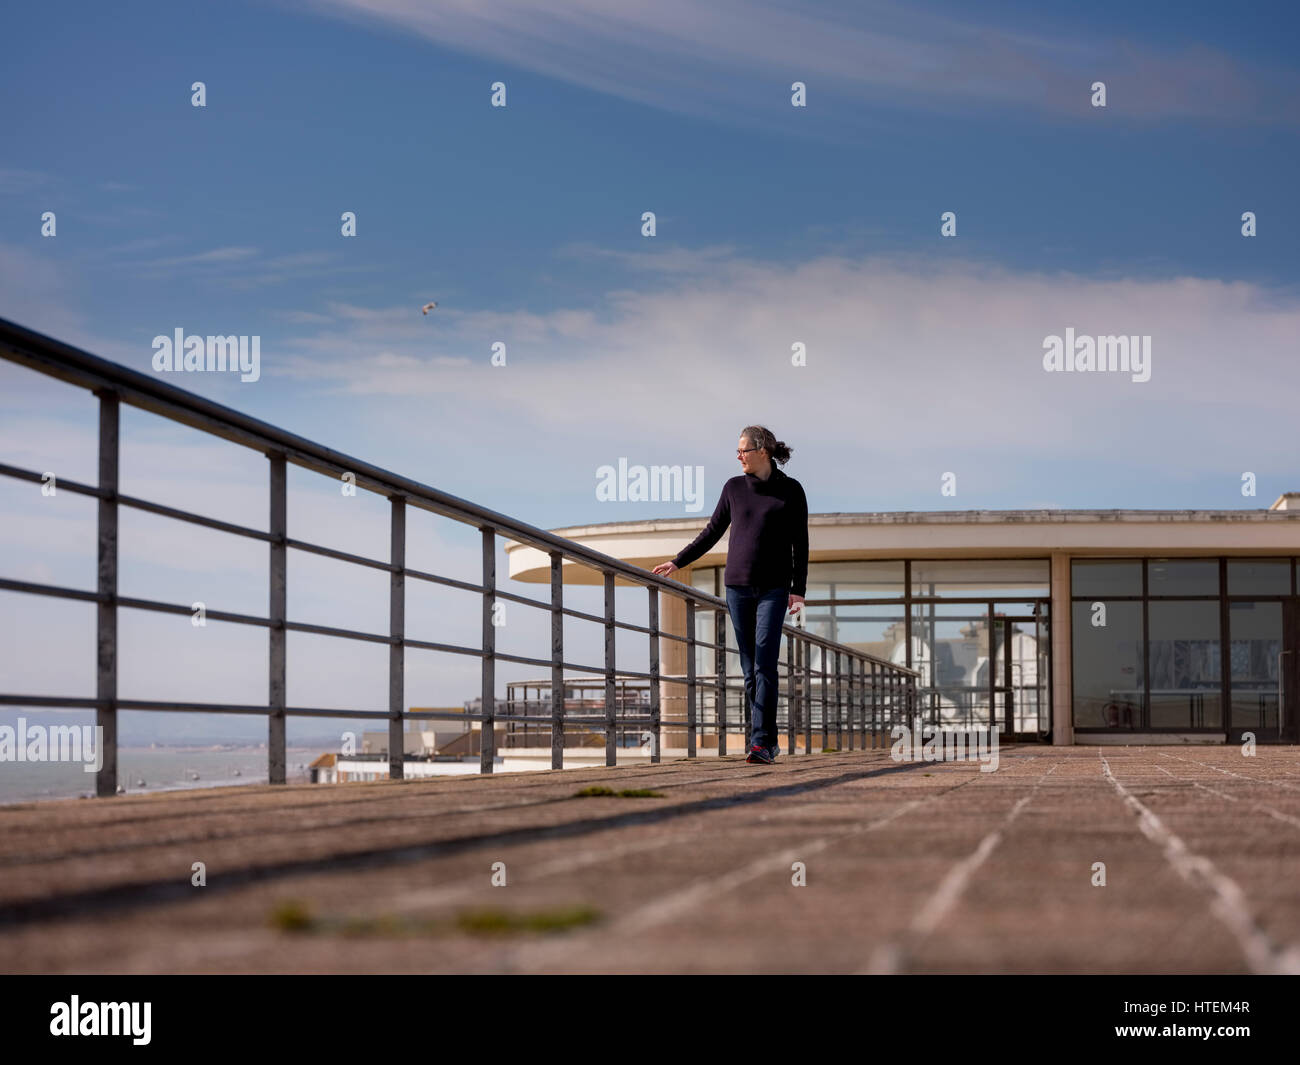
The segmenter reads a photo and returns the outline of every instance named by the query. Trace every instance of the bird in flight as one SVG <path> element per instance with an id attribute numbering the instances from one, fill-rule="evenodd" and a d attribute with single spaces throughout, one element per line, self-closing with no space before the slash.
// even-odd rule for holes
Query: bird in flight
<path id="1" fill-rule="evenodd" d="M 437 305 L 436 302 L 428 302 L 422 309 L 422 313 L 426 316 L 430 310 L 436 308 Z"/>

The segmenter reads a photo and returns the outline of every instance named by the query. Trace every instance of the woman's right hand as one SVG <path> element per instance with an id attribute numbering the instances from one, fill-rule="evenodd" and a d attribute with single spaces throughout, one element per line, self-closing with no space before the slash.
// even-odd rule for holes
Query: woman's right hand
<path id="1" fill-rule="evenodd" d="M 671 561 L 667 561 L 655 567 L 652 572 L 658 575 L 667 576 L 679 568 Z"/>

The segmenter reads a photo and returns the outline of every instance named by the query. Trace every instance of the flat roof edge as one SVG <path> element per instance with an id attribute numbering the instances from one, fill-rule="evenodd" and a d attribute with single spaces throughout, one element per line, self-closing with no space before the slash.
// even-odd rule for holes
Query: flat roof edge
<path id="1" fill-rule="evenodd" d="M 835 525 L 978 524 L 982 525 L 1013 524 L 1191 523 L 1300 522 L 1300 511 L 1259 509 L 1241 510 L 1148 510 L 1114 509 L 1110 510 L 1032 510 L 1010 511 L 971 510 L 953 511 L 831 512 L 809 514 L 809 525 Z M 688 517 L 668 517 L 567 526 L 547 530 L 554 534 L 575 538 L 583 535 L 646 532 L 700 527 L 708 521 L 708 514 Z"/>

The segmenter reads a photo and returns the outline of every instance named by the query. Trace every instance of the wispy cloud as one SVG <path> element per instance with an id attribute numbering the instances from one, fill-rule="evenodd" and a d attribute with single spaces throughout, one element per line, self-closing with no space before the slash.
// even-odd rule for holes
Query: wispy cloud
<path id="1" fill-rule="evenodd" d="M 306 251 L 267 255 L 255 246 L 231 245 L 182 255 L 137 260 L 126 264 L 134 268 L 146 279 L 158 279 L 171 276 L 178 271 L 198 271 L 208 280 L 236 290 L 252 290 L 268 285 L 345 273 L 360 273 L 375 270 L 374 265 L 347 263 L 341 252 L 323 251 Z"/>
<path id="2" fill-rule="evenodd" d="M 257 255 L 258 251 L 257 247 L 240 246 L 217 247 L 203 252 L 180 256 L 150 260 L 142 265 L 154 268 L 170 268 L 180 266 L 208 264 L 220 264 L 244 260 Z"/>
<path id="3" fill-rule="evenodd" d="M 666 109 L 743 121 L 790 111 L 788 96 L 791 80 L 806 80 L 811 99 L 862 106 L 971 111 L 993 107 L 1061 116 L 1089 116 L 1088 88 L 1095 79 L 1109 83 L 1109 115 L 1148 121 L 1187 117 L 1294 124 L 1300 116 L 1300 77 L 1294 71 L 1261 69 L 1210 46 L 1157 47 L 1071 26 L 1051 35 L 992 25 L 970 14 L 950 15 L 892 2 L 788 5 L 771 0 L 660 0 L 653 4 L 630 5 L 621 0 L 576 0 L 563 4 L 518 0 L 429 4 L 421 0 L 299 0 L 314 9 L 355 20 L 396 26 L 447 48 L 475 54 L 612 95 Z"/>
<path id="4" fill-rule="evenodd" d="M 50 185 L 54 179 L 49 175 L 39 171 L 0 167 L 0 195 L 22 195 Z"/>

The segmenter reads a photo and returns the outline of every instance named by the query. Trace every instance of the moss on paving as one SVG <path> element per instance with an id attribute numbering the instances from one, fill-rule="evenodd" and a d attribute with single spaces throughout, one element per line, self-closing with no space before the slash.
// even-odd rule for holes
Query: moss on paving
<path id="1" fill-rule="evenodd" d="M 453 934 L 457 932 L 494 935 L 521 933 L 554 933 L 596 922 L 602 917 L 599 910 L 584 904 L 528 911 L 512 911 L 499 908 L 481 908 L 464 911 L 449 919 L 416 918 L 387 914 L 370 917 L 342 917 L 314 916 L 306 904 L 298 900 L 288 900 L 277 905 L 272 911 L 269 922 L 273 928 L 295 934 L 333 934 L 351 937 L 372 936 L 399 938 Z"/>
<path id="2" fill-rule="evenodd" d="M 636 798 L 665 797 L 662 793 L 648 789 L 626 789 L 619 791 L 600 785 L 593 785 L 584 788 L 575 793 L 574 797 L 621 797 Z"/>
<path id="3" fill-rule="evenodd" d="M 553 932 L 592 923 L 599 919 L 600 912 L 586 904 L 531 912 L 518 912 L 492 908 L 463 912 L 457 917 L 457 926 L 464 931 L 480 934 L 495 934 L 515 932 Z"/>

